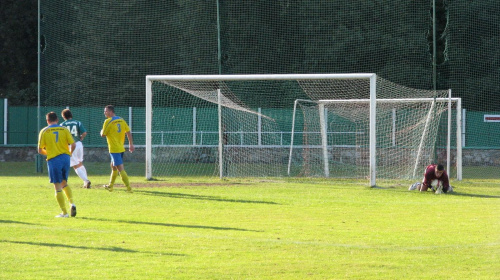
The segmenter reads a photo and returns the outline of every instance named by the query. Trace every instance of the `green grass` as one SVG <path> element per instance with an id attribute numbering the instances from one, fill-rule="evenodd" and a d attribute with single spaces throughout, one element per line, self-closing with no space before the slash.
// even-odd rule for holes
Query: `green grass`
<path id="1" fill-rule="evenodd" d="M 81 183 L 72 170 L 70 181 L 78 207 L 77 218 L 54 219 L 59 212 L 47 175 L 34 173 L 34 163 L 0 163 L 0 279 L 498 279 L 500 270 L 500 179 L 454 181 L 456 194 L 438 195 L 406 191 L 410 182 L 381 182 L 381 188 L 368 188 L 365 181 L 310 179 L 253 178 L 220 180 L 208 177 L 166 178 L 160 181 L 145 182 L 142 170 L 135 170 L 132 164 L 125 165 L 135 187 L 135 193 L 129 194 L 120 186 L 112 194 L 101 188 L 81 189 Z M 89 164 L 88 170 L 94 186 L 108 182 L 107 164 Z"/>

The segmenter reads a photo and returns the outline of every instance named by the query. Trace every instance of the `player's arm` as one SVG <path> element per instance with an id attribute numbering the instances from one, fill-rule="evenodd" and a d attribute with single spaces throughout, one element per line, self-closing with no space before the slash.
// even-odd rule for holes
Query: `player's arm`
<path id="1" fill-rule="evenodd" d="M 87 134 L 87 132 L 85 132 L 81 134 L 80 137 L 80 141 L 83 141 Z"/>
<path id="2" fill-rule="evenodd" d="M 100 136 L 102 137 L 106 137 L 109 129 L 108 128 L 109 124 L 111 121 L 111 119 L 106 119 L 103 124 L 102 128 L 100 132 Z"/>
<path id="3" fill-rule="evenodd" d="M 40 132 L 38 142 L 38 153 L 42 155 L 47 155 L 47 151 L 45 150 L 45 146 L 42 136 L 43 136 L 43 132 L 44 131 Z"/>
<path id="4" fill-rule="evenodd" d="M 70 154 L 72 154 L 76 147 L 76 144 L 70 131 L 66 128 L 66 140 L 70 150 Z"/>
<path id="5" fill-rule="evenodd" d="M 102 137 L 106 137 L 107 130 L 106 132 L 107 125 L 107 122 L 106 120 L 100 132 L 100 136 Z"/>
<path id="6" fill-rule="evenodd" d="M 424 175 L 423 182 L 422 180 L 422 185 L 429 187 L 430 187 L 431 181 L 432 181 L 431 174 L 434 171 L 429 168 L 426 168 Z"/>
<path id="7" fill-rule="evenodd" d="M 74 149 L 75 151 L 76 146 L 75 142 L 74 144 L 73 142 L 70 146 L 70 153 L 73 154 Z"/>
<path id="8" fill-rule="evenodd" d="M 47 153 L 45 149 L 38 147 L 38 153 L 42 155 L 47 155 Z"/>
<path id="9" fill-rule="evenodd" d="M 126 134 L 128 139 L 129 145 L 129 151 L 132 152 L 135 150 L 135 147 L 134 147 L 132 135 L 130 131 L 127 131 Z"/>
<path id="10" fill-rule="evenodd" d="M 444 173 L 446 174 L 443 174 L 441 179 L 442 183 L 442 186 L 446 188 L 448 188 L 450 186 L 449 181 L 449 179 L 448 174 Z"/>

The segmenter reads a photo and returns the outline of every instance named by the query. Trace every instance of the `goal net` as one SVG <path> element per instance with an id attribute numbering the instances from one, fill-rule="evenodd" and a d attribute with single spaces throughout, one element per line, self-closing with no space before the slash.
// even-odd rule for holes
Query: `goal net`
<path id="1" fill-rule="evenodd" d="M 288 143 L 284 144 L 283 135 L 279 126 L 279 119 L 284 115 L 281 110 L 284 105 L 272 100 L 272 95 L 282 84 L 270 82 L 261 79 L 243 80 L 228 79 L 223 76 L 176 76 L 170 77 L 151 78 L 149 85 L 150 92 L 147 96 L 146 135 L 146 154 L 147 176 L 198 175 L 226 177 L 277 177 L 285 175 Z"/>
<path id="2" fill-rule="evenodd" d="M 304 100 L 296 99 L 288 171 L 289 176 L 319 176 L 345 178 L 369 178 L 373 187 L 376 179 L 413 179 L 421 177 L 426 166 L 435 162 L 443 163 L 451 173 L 451 168 L 456 175 L 461 180 L 461 131 L 459 126 L 461 103 L 459 98 L 430 97 L 410 98 L 381 98 L 377 97 L 375 102 L 368 99 Z M 376 105 L 376 117 L 370 116 L 370 109 L 373 103 Z M 383 91 L 377 87 L 377 94 L 382 95 Z M 455 152 L 450 151 L 452 144 L 456 147 Z M 370 131 L 374 131 L 375 136 L 370 137 Z M 370 177 L 373 172 L 374 178 Z"/>
<path id="3" fill-rule="evenodd" d="M 146 178 L 182 175 L 230 176 L 245 177 L 264 176 L 268 177 L 285 176 L 369 177 L 372 183 L 375 178 L 375 162 L 379 168 L 377 177 L 388 178 L 395 174 L 383 160 L 393 161 L 392 166 L 396 169 L 401 169 L 397 165 L 406 162 L 404 168 L 411 165 L 411 157 L 420 157 L 418 166 L 429 160 L 436 151 L 435 145 L 440 129 L 441 117 L 447 108 L 444 101 L 449 91 L 428 91 L 405 88 L 380 78 L 373 74 L 296 74 L 274 75 L 179 75 L 146 77 Z M 410 98 L 427 98 L 418 102 L 379 102 L 384 99 L 405 99 Z M 309 101 L 299 102 L 294 106 L 296 99 Z"/>

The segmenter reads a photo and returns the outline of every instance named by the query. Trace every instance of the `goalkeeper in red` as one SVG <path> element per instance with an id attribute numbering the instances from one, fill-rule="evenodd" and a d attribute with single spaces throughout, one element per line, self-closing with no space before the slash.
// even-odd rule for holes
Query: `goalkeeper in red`
<path id="1" fill-rule="evenodd" d="M 101 137 L 106 137 L 111 158 L 111 173 L 109 185 L 104 186 L 108 191 L 112 192 L 117 176 L 120 175 L 122 181 L 125 185 L 127 189 L 127 192 L 132 192 L 130 185 L 129 178 L 124 168 L 123 157 L 125 150 L 124 144 L 125 142 L 125 136 L 127 136 L 129 144 L 129 150 L 131 153 L 135 150 L 130 129 L 126 121 L 122 118 L 115 115 L 114 106 L 110 105 L 107 105 L 104 110 L 104 114 L 107 118 L 104 122 L 102 129 L 100 133 Z"/>
<path id="2" fill-rule="evenodd" d="M 449 178 L 447 173 L 444 169 L 444 166 L 440 164 L 431 164 L 426 167 L 422 183 L 418 182 L 410 186 L 409 190 L 413 190 L 417 189 L 419 191 L 424 192 L 430 189 L 434 191 L 438 194 L 442 192 L 449 193 L 453 192 L 453 187 L 449 183 Z"/>

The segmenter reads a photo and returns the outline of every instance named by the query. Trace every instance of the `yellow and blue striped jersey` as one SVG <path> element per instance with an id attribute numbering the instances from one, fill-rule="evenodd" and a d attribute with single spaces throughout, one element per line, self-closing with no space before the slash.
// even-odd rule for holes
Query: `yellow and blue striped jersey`
<path id="1" fill-rule="evenodd" d="M 62 154 L 66 154 L 71 155 L 69 147 L 74 141 L 72 136 L 69 130 L 65 127 L 54 124 L 55 125 L 50 125 L 41 130 L 39 134 L 38 147 L 46 150 L 47 154 L 47 161 L 53 158 Z"/>
<path id="2" fill-rule="evenodd" d="M 125 151 L 124 145 L 125 141 L 125 135 L 130 129 L 128 125 L 124 119 L 115 115 L 114 117 L 106 119 L 103 125 L 102 134 L 106 136 L 107 141 L 110 154 L 111 153 L 121 153 Z"/>

